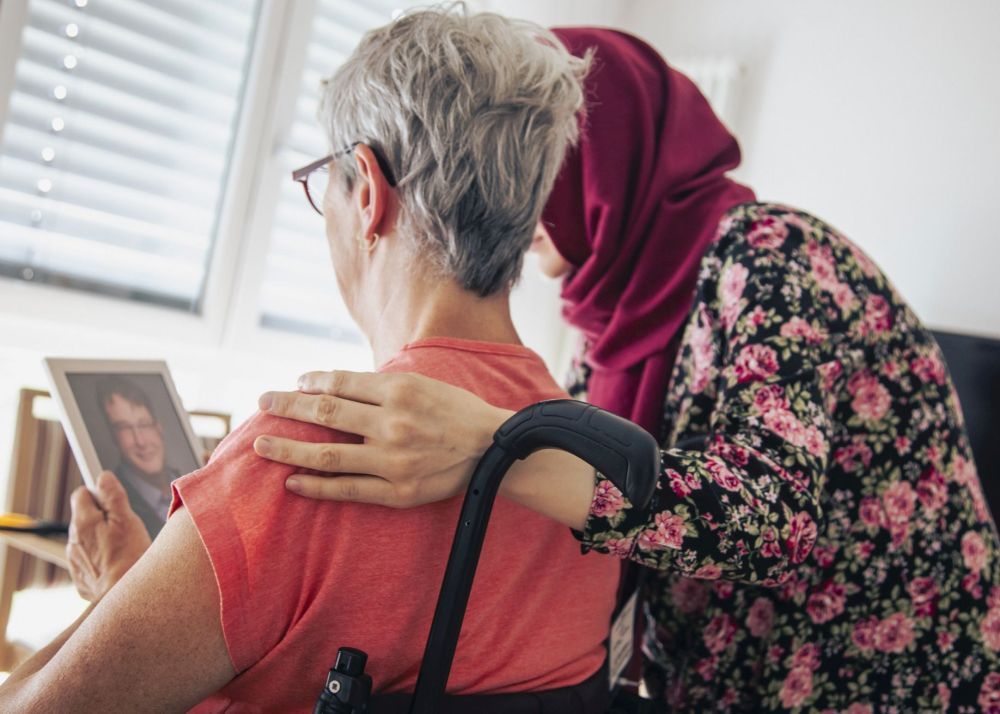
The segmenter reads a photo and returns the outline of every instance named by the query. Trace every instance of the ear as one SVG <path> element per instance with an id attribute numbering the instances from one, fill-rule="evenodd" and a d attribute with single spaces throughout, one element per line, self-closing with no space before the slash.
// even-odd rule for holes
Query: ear
<path id="1" fill-rule="evenodd" d="M 374 153 L 370 147 L 360 143 L 355 149 L 354 153 L 359 179 L 359 184 L 356 196 L 359 212 L 362 219 L 362 239 L 367 245 L 373 242 L 375 234 L 385 234 L 390 232 L 391 215 L 390 204 L 394 198 L 393 190 L 384 174 Z"/>

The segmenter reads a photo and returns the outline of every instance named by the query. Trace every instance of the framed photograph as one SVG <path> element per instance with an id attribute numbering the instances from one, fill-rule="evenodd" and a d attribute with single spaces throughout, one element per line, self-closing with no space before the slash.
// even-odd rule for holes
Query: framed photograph
<path id="1" fill-rule="evenodd" d="M 114 472 L 127 493 L 133 510 L 144 522 L 152 538 L 164 525 L 171 498 L 170 484 L 175 479 L 203 466 L 199 445 L 165 363 L 161 361 L 108 360 L 47 358 L 44 362 L 70 445 L 89 488 L 94 489 L 98 475 L 105 470 Z"/>

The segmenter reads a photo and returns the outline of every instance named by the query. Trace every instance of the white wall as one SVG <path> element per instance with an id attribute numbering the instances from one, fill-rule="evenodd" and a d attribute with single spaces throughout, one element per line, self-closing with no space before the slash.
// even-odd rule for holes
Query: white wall
<path id="1" fill-rule="evenodd" d="M 996 210 L 1000 186 L 1000 1 L 976 0 L 947 3 L 936 0 L 710 0 L 636 0 L 620 3 L 622 25 L 656 45 L 667 59 L 702 54 L 735 55 L 747 66 L 733 127 L 744 147 L 745 163 L 738 176 L 754 187 L 761 198 L 794 204 L 830 221 L 873 255 L 927 323 L 934 327 L 1000 336 L 1000 225 Z"/>

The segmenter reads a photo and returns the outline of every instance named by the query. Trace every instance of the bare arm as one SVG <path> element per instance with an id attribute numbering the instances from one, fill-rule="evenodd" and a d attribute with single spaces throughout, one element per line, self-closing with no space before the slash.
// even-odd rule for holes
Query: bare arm
<path id="1" fill-rule="evenodd" d="M 112 589 L 54 643 L 39 653 L 0 687 L 0 711 L 30 712 L 77 711 L 185 711 L 236 676 L 224 640 L 220 616 L 220 600 L 211 564 L 190 516 L 182 508 L 168 522 L 151 547 Z"/>

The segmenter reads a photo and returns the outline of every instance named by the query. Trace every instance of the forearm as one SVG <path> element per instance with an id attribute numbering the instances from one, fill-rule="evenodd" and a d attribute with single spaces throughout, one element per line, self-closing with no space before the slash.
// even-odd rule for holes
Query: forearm
<path id="1" fill-rule="evenodd" d="M 515 463 L 501 485 L 501 494 L 520 504 L 576 530 L 582 530 L 586 523 L 594 494 L 595 474 L 593 467 L 570 453 L 556 450 L 541 450 L 526 459 Z"/>
<path id="2" fill-rule="evenodd" d="M 54 640 L 34 654 L 14 670 L 0 687 L 0 709 L 4 710 L 13 711 L 7 707 L 9 697 L 22 688 L 23 684 L 34 674 L 41 670 L 56 654 L 92 612 L 97 603 L 91 603 L 81 615 Z"/>

